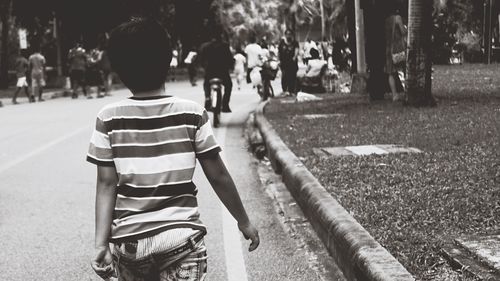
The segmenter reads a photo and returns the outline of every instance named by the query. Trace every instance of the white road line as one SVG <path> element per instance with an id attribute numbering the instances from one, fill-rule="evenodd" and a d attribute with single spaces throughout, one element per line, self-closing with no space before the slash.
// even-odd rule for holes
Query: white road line
<path id="1" fill-rule="evenodd" d="M 76 135 L 77 135 L 86 130 L 89 130 L 90 127 L 84 127 L 62 136 L 30 152 L 2 165 L 0 165 L 0 173 L 1 173 L 27 160 L 32 157 L 33 157 L 58 144 Z"/>
<path id="2" fill-rule="evenodd" d="M 236 220 L 232 217 L 228 210 L 221 203 L 222 217 L 223 237 L 225 257 L 227 277 L 229 281 L 248 281 L 246 266 L 245 265 L 239 231 Z M 220 143 L 224 148 L 227 131 L 227 127 L 221 124 L 221 128 L 216 131 Z M 222 152 L 221 156 L 224 162 L 227 163 L 224 152 Z M 237 113 L 242 108 L 236 108 Z"/>

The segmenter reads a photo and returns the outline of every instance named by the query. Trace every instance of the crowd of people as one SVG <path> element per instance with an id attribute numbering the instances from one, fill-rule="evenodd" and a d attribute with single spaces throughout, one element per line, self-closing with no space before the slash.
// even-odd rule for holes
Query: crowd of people
<path id="1" fill-rule="evenodd" d="M 93 97 L 88 92 L 88 87 L 97 87 L 96 96 L 98 99 L 110 94 L 109 93 L 110 86 L 112 82 L 111 69 L 106 53 L 103 46 L 99 46 L 87 52 L 83 47 L 81 43 L 76 43 L 74 47 L 68 51 L 68 68 L 73 100 L 79 97 L 78 90 L 81 89 L 83 95 L 90 99 Z"/>
<path id="2" fill-rule="evenodd" d="M 286 30 L 283 37 L 277 42 L 269 42 L 265 36 L 258 41 L 256 35 L 251 35 L 248 40 L 248 44 L 235 47 L 231 46 L 223 37 L 223 32 L 214 33 L 214 40 L 203 44 L 198 48 L 192 47 L 183 55 L 182 47 L 174 46 L 172 53 L 172 61 L 166 62 L 170 67 L 170 81 L 176 81 L 176 68 L 183 63 L 186 67 L 191 85 L 196 86 L 197 67 L 202 66 L 205 71 L 204 90 L 208 98 L 208 79 L 217 76 L 222 77 L 225 86 L 224 111 L 230 112 L 229 103 L 232 87 L 231 73 L 233 74 L 239 91 L 245 82 L 255 85 L 261 83 L 261 68 L 267 62 L 272 61 L 279 65 L 281 79 L 282 95 L 295 95 L 298 91 L 303 90 L 310 86 L 321 86 L 321 77 L 326 76 L 335 78 L 337 71 L 348 70 L 350 52 L 345 42 L 316 42 L 310 39 L 301 44 L 296 40 L 292 30 Z M 109 94 L 110 87 L 112 83 L 112 70 L 103 43 L 87 52 L 81 43 L 77 43 L 68 52 L 67 60 L 68 80 L 65 86 L 71 90 L 71 96 L 74 100 L 79 97 L 80 92 L 89 99 L 94 98 L 89 92 L 89 87 L 97 87 L 96 97 L 101 98 Z M 24 52 L 20 53 L 16 63 L 16 71 L 17 79 L 16 88 L 11 102 L 16 105 L 19 93 L 24 90 L 29 102 L 44 101 L 42 96 L 46 82 L 46 60 L 39 50 L 35 49 L 33 53 L 27 58 Z"/>
<path id="3" fill-rule="evenodd" d="M 292 30 L 287 30 L 280 41 L 271 43 L 264 37 L 259 40 L 252 34 L 248 39 L 248 44 L 234 47 L 229 44 L 223 37 L 221 32 L 216 32 L 212 41 L 202 44 L 199 50 L 191 49 L 184 62 L 187 67 L 192 86 L 196 86 L 196 64 L 200 64 L 205 70 L 205 80 L 204 85 L 206 101 L 206 107 L 210 108 L 208 81 L 216 76 L 222 80 L 225 87 L 225 92 L 223 104 L 224 111 L 230 112 L 229 103 L 232 88 L 231 71 L 235 79 L 239 91 L 245 81 L 257 88 L 262 84 L 263 75 L 262 68 L 269 62 L 275 62 L 279 67 L 281 79 L 282 95 L 296 95 L 298 91 L 309 90 L 325 91 L 323 83 L 324 77 L 332 80 L 336 79 L 339 71 L 349 71 L 351 66 L 350 59 L 351 52 L 347 46 L 346 39 L 329 42 L 316 42 L 312 40 L 308 40 L 302 44 L 297 41 Z M 271 75 L 274 80 L 275 75 Z"/>
<path id="4" fill-rule="evenodd" d="M 67 66 L 69 79 L 67 87 L 71 89 L 71 98 L 76 99 L 79 95 L 79 89 L 89 99 L 93 98 L 87 89 L 90 87 L 97 87 L 96 97 L 101 98 L 109 94 L 110 87 L 112 83 L 112 71 L 105 51 L 103 46 L 99 46 L 87 52 L 83 47 L 81 43 L 76 43 L 74 47 L 68 51 Z M 41 53 L 39 48 L 34 47 L 33 52 L 27 59 L 26 50 L 21 50 L 16 60 L 15 67 L 17 81 L 15 91 L 12 98 L 12 104 L 19 104 L 17 100 L 20 92 L 24 91 L 29 103 L 45 101 L 42 96 L 46 85 L 47 70 L 45 56 Z"/>

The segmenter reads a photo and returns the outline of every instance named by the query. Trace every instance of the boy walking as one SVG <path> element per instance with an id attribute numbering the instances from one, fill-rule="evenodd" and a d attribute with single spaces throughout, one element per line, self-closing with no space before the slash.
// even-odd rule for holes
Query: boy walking
<path id="1" fill-rule="evenodd" d="M 249 220 L 232 179 L 219 155 L 220 149 L 214 137 L 206 110 L 196 103 L 167 95 L 164 86 L 170 58 L 172 51 L 166 31 L 157 22 L 147 19 L 134 19 L 117 27 L 111 34 L 108 48 L 111 65 L 125 85 L 132 91 L 133 97 L 104 107 L 98 114 L 89 149 L 87 160 L 97 165 L 95 255 L 91 264 L 96 273 L 104 279 L 111 277 L 115 271 L 119 280 L 176 280 L 181 277 L 187 280 L 203 280 L 206 274 L 207 254 L 203 239 L 206 229 L 199 217 L 196 195 L 198 190 L 192 180 L 197 158 L 218 196 L 236 220 L 245 238 L 251 240 L 249 251 L 256 249 L 259 243 L 258 232 Z"/>
<path id="2" fill-rule="evenodd" d="M 20 91 L 24 88 L 24 90 L 29 102 L 33 101 L 30 96 L 28 89 L 27 77 L 27 73 L 29 68 L 29 63 L 27 59 L 21 54 L 20 53 L 18 57 L 16 60 L 16 74 L 17 78 L 16 89 L 13 96 L 12 101 L 13 104 L 18 104 L 17 99 L 17 97 Z"/>
<path id="3" fill-rule="evenodd" d="M 31 100 L 34 101 L 35 99 L 35 89 L 39 90 L 38 91 L 38 101 L 41 102 L 45 100 L 42 98 L 43 90 L 46 84 L 44 79 L 45 75 L 45 67 L 46 61 L 44 56 L 40 53 L 39 49 L 35 49 L 35 51 L 29 58 L 29 65 L 31 69 L 32 93 Z"/>

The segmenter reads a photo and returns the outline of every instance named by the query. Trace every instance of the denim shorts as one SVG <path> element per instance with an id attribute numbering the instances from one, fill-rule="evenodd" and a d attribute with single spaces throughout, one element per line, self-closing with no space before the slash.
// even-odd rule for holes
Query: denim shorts
<path id="1" fill-rule="evenodd" d="M 206 279 L 207 265 L 207 256 L 206 249 L 203 238 L 204 233 L 198 232 L 189 237 L 187 240 L 174 247 L 162 252 L 157 252 L 152 248 L 152 254 L 137 258 L 137 241 L 131 242 L 119 243 L 114 245 L 113 253 L 113 257 L 118 278 L 119 281 L 172 281 L 176 280 L 199 281 Z M 152 244 L 151 247 L 157 247 Z"/>

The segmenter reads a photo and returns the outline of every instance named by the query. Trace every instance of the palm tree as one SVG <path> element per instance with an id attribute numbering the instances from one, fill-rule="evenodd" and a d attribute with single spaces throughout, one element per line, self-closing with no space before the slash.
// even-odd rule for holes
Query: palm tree
<path id="1" fill-rule="evenodd" d="M 432 20 L 433 0 L 409 0 L 408 31 L 408 46 L 407 69 L 407 104 L 413 106 L 434 106 L 436 103 L 432 95 L 431 86 L 431 75 L 432 69 L 431 52 Z"/>

